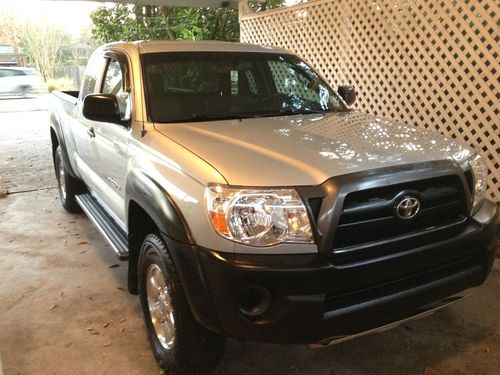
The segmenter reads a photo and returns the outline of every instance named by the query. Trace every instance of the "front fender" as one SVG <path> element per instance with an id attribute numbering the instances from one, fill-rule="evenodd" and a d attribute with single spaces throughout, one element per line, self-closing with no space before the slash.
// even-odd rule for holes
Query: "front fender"
<path id="1" fill-rule="evenodd" d="M 131 171 L 127 177 L 125 194 L 127 205 L 127 219 L 129 216 L 129 211 L 130 202 L 134 201 L 145 211 L 158 227 L 160 231 L 172 239 L 187 244 L 194 244 L 193 238 L 189 229 L 188 225 L 179 209 L 175 203 L 164 189 L 150 177 L 141 171 Z"/>
<path id="2" fill-rule="evenodd" d="M 215 311 L 202 274 L 199 265 L 195 243 L 184 217 L 175 203 L 165 189 L 149 176 L 140 170 L 132 170 L 128 176 L 125 191 L 129 229 L 129 273 L 128 277 L 129 291 L 134 294 L 138 293 L 137 275 L 138 269 L 138 260 L 140 244 L 139 237 L 130 231 L 131 213 L 131 201 L 135 202 L 149 217 L 162 234 L 173 259 L 187 298 L 194 316 L 200 324 L 213 331 L 220 332 L 220 328 Z"/>

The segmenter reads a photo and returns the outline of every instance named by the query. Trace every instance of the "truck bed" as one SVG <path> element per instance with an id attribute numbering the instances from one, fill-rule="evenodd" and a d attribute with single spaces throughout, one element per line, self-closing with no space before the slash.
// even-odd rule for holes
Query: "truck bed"
<path id="1" fill-rule="evenodd" d="M 79 95 L 79 91 L 62 91 L 54 90 L 53 92 L 52 90 L 52 95 L 56 101 L 60 103 L 66 112 L 69 113 L 73 111 L 74 110 L 74 106 L 77 104 Z"/>
<path id="2" fill-rule="evenodd" d="M 78 97 L 80 93 L 79 91 L 63 91 L 54 90 L 52 93 L 52 101 L 53 111 L 59 111 L 60 113 L 64 112 L 70 117 L 74 116 L 75 109 L 78 102 Z"/>

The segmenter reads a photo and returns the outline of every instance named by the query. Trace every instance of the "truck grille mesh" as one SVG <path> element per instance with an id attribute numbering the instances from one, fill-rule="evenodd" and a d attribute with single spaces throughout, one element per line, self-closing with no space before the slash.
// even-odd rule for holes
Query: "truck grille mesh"
<path id="1" fill-rule="evenodd" d="M 388 246 L 387 241 L 392 242 L 415 234 L 420 237 L 427 233 L 432 233 L 434 237 L 439 234 L 437 230 L 442 229 L 452 230 L 456 226 L 464 223 L 467 216 L 467 205 L 462 183 L 459 177 L 455 175 L 451 175 L 358 191 L 349 193 L 345 198 L 341 215 L 338 224 L 333 245 L 333 252 L 337 259 L 345 261 L 362 259 L 363 248 L 369 244 L 371 248 L 365 256 L 374 256 L 377 252 L 378 245 L 381 255 L 398 249 L 403 250 L 409 246 Z M 408 220 L 402 220 L 395 215 L 395 206 L 402 195 L 407 194 L 417 197 L 421 204 L 420 212 L 413 218 Z M 449 232 L 441 231 L 445 237 L 450 236 Z M 419 242 L 415 239 L 410 241 L 415 245 Z M 437 241 L 439 236 L 434 238 Z"/>

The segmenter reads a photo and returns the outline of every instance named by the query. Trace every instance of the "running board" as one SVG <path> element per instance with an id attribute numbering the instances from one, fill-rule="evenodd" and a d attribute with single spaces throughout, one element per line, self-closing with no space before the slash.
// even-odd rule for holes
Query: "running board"
<path id="1" fill-rule="evenodd" d="M 75 196 L 76 201 L 88 217 L 97 227 L 101 233 L 111 246 L 120 260 L 127 260 L 129 255 L 128 250 L 128 244 L 127 235 L 123 231 L 90 193 L 86 193 Z"/>

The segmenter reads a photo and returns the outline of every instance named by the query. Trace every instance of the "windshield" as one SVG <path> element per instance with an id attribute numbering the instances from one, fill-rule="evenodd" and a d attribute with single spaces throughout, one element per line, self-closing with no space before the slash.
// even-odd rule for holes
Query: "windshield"
<path id="1" fill-rule="evenodd" d="M 344 111 L 347 110 L 337 95 L 309 66 L 296 57 L 288 54 L 231 52 L 176 52 L 148 54 L 143 55 L 143 69 L 145 77 L 149 117 L 155 122 L 179 122 L 204 121 L 237 118 L 260 117 Z"/>

